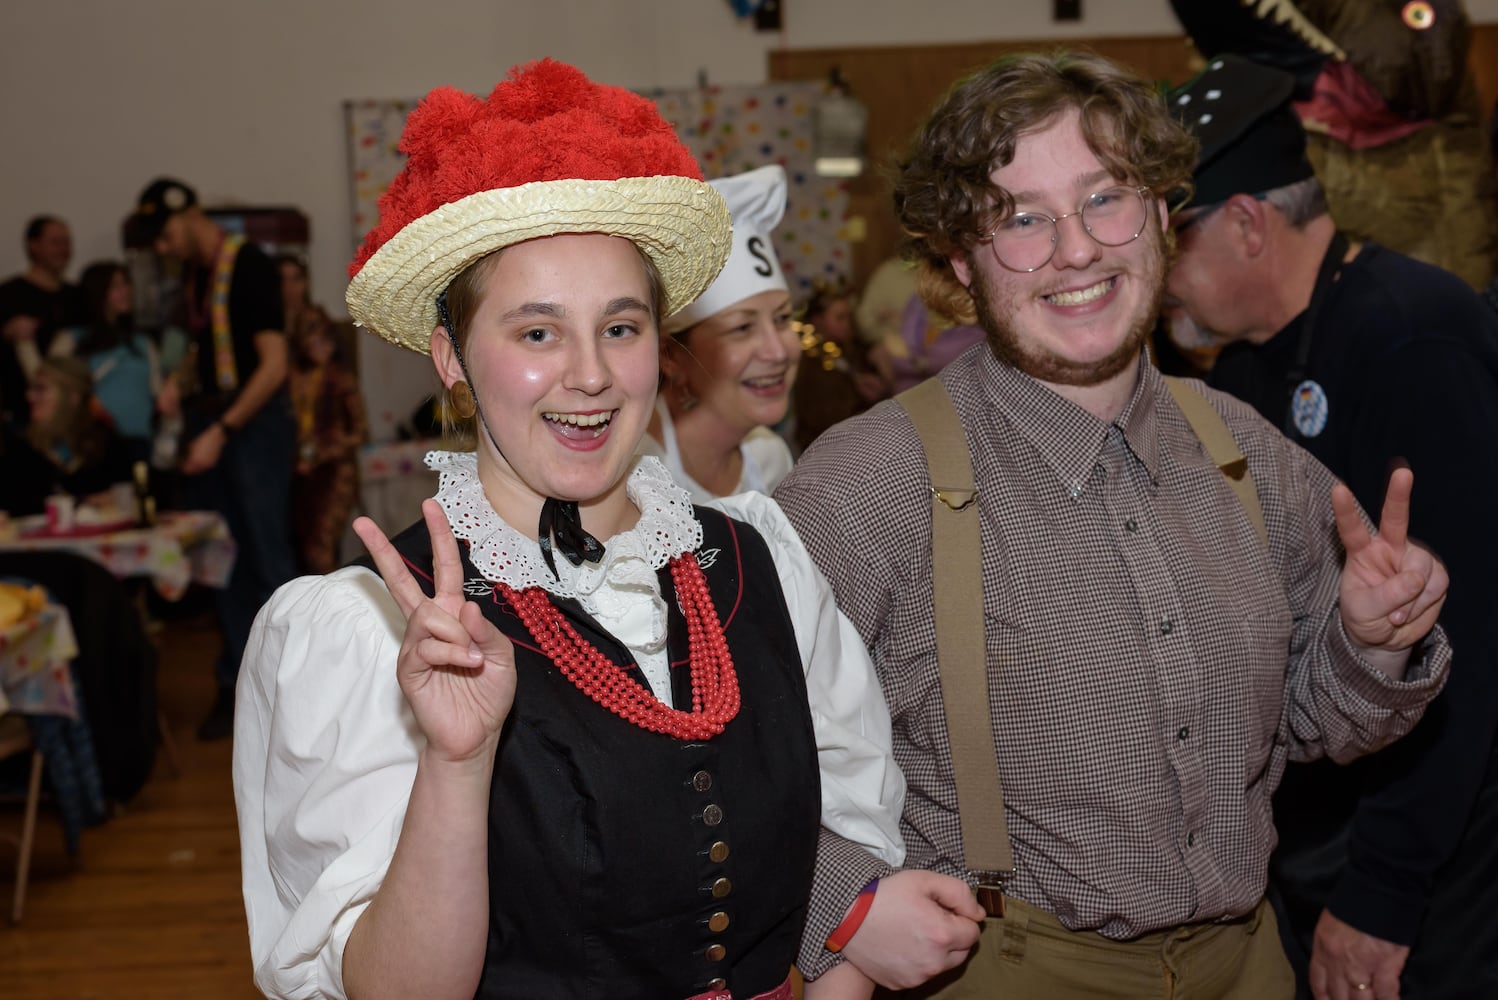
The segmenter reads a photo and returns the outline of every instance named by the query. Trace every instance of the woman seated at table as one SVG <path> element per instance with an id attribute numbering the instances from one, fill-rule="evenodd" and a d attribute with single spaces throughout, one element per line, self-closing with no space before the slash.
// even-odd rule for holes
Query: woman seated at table
<path id="1" fill-rule="evenodd" d="M 0 508 L 17 517 L 42 512 L 47 496 L 62 492 L 83 500 L 106 491 L 112 484 L 131 481 L 131 452 L 92 393 L 92 377 L 86 363 L 73 357 L 45 357 L 31 377 L 27 392 L 31 420 L 23 433 L 7 429 L 0 443 L 0 464 L 5 468 L 0 480 Z"/>
<path id="2" fill-rule="evenodd" d="M 758 494 L 697 508 L 656 459 L 636 457 L 658 386 L 658 323 L 709 285 L 729 250 L 729 214 L 652 103 L 623 89 L 592 84 L 575 69 L 545 60 L 515 72 L 484 101 L 442 87 L 410 114 L 401 143 L 408 162 L 381 202 L 381 222 L 364 242 L 347 295 L 351 317 L 374 333 L 431 357 L 454 408 L 476 424 L 476 451 L 428 456 L 442 483 L 419 523 L 390 540 L 366 518 L 355 523 L 380 573 L 356 566 L 286 584 L 258 616 L 239 678 L 234 770 L 255 981 L 270 996 L 451 997 L 786 998 L 819 843 L 844 837 L 898 864 L 902 781 L 888 754 L 889 720 L 863 646 L 779 509 Z"/>
<path id="3" fill-rule="evenodd" d="M 129 445 L 134 459 L 147 459 L 151 456 L 158 398 L 166 381 L 160 353 L 153 339 L 133 328 L 133 291 L 126 268 L 116 261 L 100 261 L 90 264 L 81 275 L 80 284 L 89 324 L 61 336 L 54 342 L 53 353 L 70 353 L 86 362 L 92 374 L 95 398 L 112 419 L 116 429 Z"/>
<path id="4" fill-rule="evenodd" d="M 698 300 L 667 320 L 660 361 L 665 383 L 642 451 L 660 457 L 676 481 L 687 488 L 697 502 L 753 490 L 769 495 L 792 467 L 792 455 L 784 440 L 769 428 L 786 417 L 801 350 L 793 324 L 791 297 L 769 234 L 782 218 L 786 201 L 786 176 L 781 166 L 773 165 L 710 182 L 726 200 L 733 218 L 733 248 L 721 274 Z"/>

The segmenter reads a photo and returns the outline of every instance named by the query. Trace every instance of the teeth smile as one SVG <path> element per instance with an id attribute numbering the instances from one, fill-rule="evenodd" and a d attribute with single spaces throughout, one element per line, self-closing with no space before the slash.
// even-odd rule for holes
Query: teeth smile
<path id="1" fill-rule="evenodd" d="M 1054 305 L 1063 306 L 1072 306 L 1086 304 L 1099 298 L 1112 288 L 1114 279 L 1108 278 L 1088 288 L 1075 291 L 1061 292 L 1045 296 L 1046 301 Z"/>
<path id="2" fill-rule="evenodd" d="M 785 375 L 781 375 L 767 376 L 745 379 L 745 384 L 758 388 L 771 388 L 781 383 Z"/>
<path id="3" fill-rule="evenodd" d="M 554 423 L 569 425 L 581 428 L 594 428 L 593 436 L 597 437 L 605 431 L 616 411 L 606 411 L 597 413 L 587 414 L 548 412 L 542 414 L 543 418 Z"/>

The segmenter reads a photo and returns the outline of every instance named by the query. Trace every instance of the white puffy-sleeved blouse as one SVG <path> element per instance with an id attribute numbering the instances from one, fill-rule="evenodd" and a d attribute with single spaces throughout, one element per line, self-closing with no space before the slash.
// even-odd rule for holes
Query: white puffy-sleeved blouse
<path id="1" fill-rule="evenodd" d="M 243 884 L 257 986 L 276 997 L 344 997 L 341 962 L 349 933 L 380 886 L 399 837 L 423 739 L 396 681 L 395 665 L 406 622 L 376 572 L 350 566 L 323 577 L 302 577 L 281 587 L 255 620 L 238 681 L 233 772 L 241 836 Z M 822 825 L 898 867 L 905 853 L 898 827 L 905 784 L 891 757 L 890 717 L 865 648 L 781 510 L 763 494 L 745 494 L 709 504 L 759 531 L 774 560 L 801 655 L 818 752 Z M 538 544 L 503 522 L 485 499 L 472 453 L 432 452 L 426 464 L 440 473 L 438 497 L 456 537 L 468 541 L 470 560 L 486 581 L 519 589 L 540 584 L 556 596 L 575 597 L 596 620 L 631 650 L 657 696 L 669 699 L 666 611 L 655 572 L 671 559 L 702 544 L 689 496 L 651 456 L 640 459 L 625 488 L 642 515 L 635 527 L 606 540 L 606 557 L 597 565 L 556 560 L 559 581 L 544 567 Z"/>

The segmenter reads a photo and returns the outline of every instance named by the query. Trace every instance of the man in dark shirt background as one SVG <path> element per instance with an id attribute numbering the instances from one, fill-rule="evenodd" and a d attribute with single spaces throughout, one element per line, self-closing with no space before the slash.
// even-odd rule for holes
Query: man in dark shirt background
<path id="1" fill-rule="evenodd" d="M 219 739 L 231 736 L 235 681 L 253 617 L 277 586 L 296 575 L 290 529 L 290 489 L 296 434 L 285 382 L 288 368 L 279 275 L 270 258 L 253 243 L 225 231 L 201 210 L 195 191 L 179 181 L 161 177 L 140 194 L 134 222 L 161 256 L 183 261 L 184 313 L 194 359 L 183 374 L 193 384 L 180 387 L 186 424 L 181 465 L 188 504 L 222 513 L 235 539 L 238 557 L 228 586 L 217 595 L 224 643 L 215 668 L 219 692 L 212 713 L 199 729 L 200 739 Z"/>
<path id="2" fill-rule="evenodd" d="M 71 233 L 66 223 L 52 215 L 39 215 L 28 222 L 23 235 L 28 269 L 0 285 L 0 337 L 4 337 L 0 355 L 0 409 L 6 418 L 23 425 L 27 419 L 25 392 L 30 373 L 49 348 L 56 331 L 84 323 L 84 308 L 78 287 L 67 283 L 64 276 L 72 255 Z"/>
<path id="3" fill-rule="evenodd" d="M 1375 520 L 1393 466 L 1411 466 L 1421 486 L 1412 499 L 1409 531 L 1434 549 L 1450 570 L 1450 595 L 1441 617 L 1456 655 L 1450 683 L 1411 734 L 1391 747 L 1345 768 L 1323 762 L 1291 765 L 1274 802 L 1281 843 L 1269 870 L 1282 930 L 1304 996 L 1409 997 L 1498 997 L 1498 768 L 1492 768 L 1498 699 L 1498 586 L 1490 571 L 1498 537 L 1487 527 L 1498 484 L 1491 456 L 1498 433 L 1498 316 L 1457 276 L 1375 245 L 1348 243 L 1339 233 L 1305 154 L 1305 132 L 1291 105 L 1292 77 L 1234 57 L 1223 57 L 1169 98 L 1176 113 L 1201 141 L 1194 196 L 1173 218 L 1179 253 L 1170 275 L 1165 311 L 1171 323 L 1212 333 L 1225 343 L 1208 380 L 1251 404 L 1344 480 Z"/>

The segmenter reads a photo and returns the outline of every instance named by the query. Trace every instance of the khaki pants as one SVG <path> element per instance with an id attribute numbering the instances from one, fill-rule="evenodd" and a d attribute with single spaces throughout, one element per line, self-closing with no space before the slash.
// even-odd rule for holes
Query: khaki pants
<path id="1" fill-rule="evenodd" d="M 978 946 L 965 965 L 916 989 L 895 994 L 880 991 L 876 997 L 936 1000 L 1088 1000 L 1103 998 L 1131 1000 L 1289 1000 L 1295 996 L 1294 978 L 1280 944 L 1273 911 L 1264 900 L 1246 917 L 1230 923 L 1194 924 L 1124 942 L 1110 940 L 1096 933 L 1069 931 L 1053 916 L 1023 902 L 1006 898 L 1006 917 L 987 919 Z"/>

